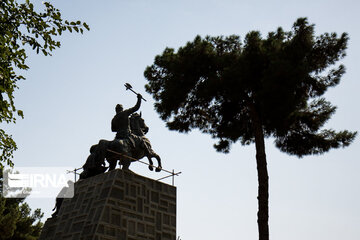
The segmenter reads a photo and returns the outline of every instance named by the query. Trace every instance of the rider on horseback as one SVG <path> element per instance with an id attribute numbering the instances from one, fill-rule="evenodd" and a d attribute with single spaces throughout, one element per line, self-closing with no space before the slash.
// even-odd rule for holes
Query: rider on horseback
<path id="1" fill-rule="evenodd" d="M 107 168 L 111 170 L 115 169 L 118 159 L 121 166 L 122 164 L 122 169 L 128 170 L 131 162 L 132 161 L 140 159 L 146 156 L 149 161 L 149 169 L 153 171 L 153 163 L 151 159 L 153 157 L 157 159 L 158 165 L 155 170 L 158 172 L 162 170 L 160 157 L 152 150 L 150 142 L 144 135 L 148 130 L 148 129 L 140 115 L 134 113 L 140 108 L 142 96 L 137 93 L 137 102 L 134 107 L 124 110 L 121 104 L 116 104 L 116 114 L 113 118 L 111 124 L 111 130 L 116 133 L 115 139 L 111 141 L 101 139 L 98 144 L 92 146 L 89 153 L 91 153 L 83 167 L 84 171 L 80 174 L 80 179 L 84 179 L 101 173 L 105 172 Z M 133 120 L 136 119 L 137 124 L 132 124 L 134 128 L 134 132 L 133 133 L 130 124 L 130 115 L 133 114 Z M 105 158 L 109 162 L 109 166 L 110 167 L 105 167 Z"/>
<path id="2" fill-rule="evenodd" d="M 116 133 L 115 139 L 125 139 L 130 141 L 134 148 L 135 144 L 131 133 L 130 127 L 130 123 L 129 118 L 131 114 L 135 112 L 140 108 L 141 102 L 142 97 L 141 94 L 137 94 L 137 102 L 135 106 L 131 108 L 124 110 L 123 111 L 123 107 L 121 104 L 117 104 L 115 108 L 116 112 L 116 114 L 113 118 L 111 124 L 111 130 Z"/>

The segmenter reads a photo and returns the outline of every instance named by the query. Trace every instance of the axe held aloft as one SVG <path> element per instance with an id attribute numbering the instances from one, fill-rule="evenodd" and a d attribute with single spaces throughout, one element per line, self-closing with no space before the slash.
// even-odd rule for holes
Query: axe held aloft
<path id="1" fill-rule="evenodd" d="M 131 91 L 135 94 L 137 95 L 138 93 L 133 90 L 131 85 L 129 83 L 125 83 L 124 85 L 126 88 L 126 90 L 130 90 Z M 142 98 L 145 102 L 147 100 L 142 97 Z"/>

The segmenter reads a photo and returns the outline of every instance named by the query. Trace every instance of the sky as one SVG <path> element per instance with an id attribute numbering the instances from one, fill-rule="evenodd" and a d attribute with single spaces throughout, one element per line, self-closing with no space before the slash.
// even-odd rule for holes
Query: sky
<path id="1" fill-rule="evenodd" d="M 257 239 L 257 177 L 254 145 L 243 146 L 239 143 L 234 144 L 229 154 L 217 153 L 212 146 L 216 141 L 209 136 L 196 131 L 186 134 L 169 131 L 154 109 L 154 101 L 144 88 L 146 81 L 142 73 L 166 47 L 178 49 L 196 36 L 240 35 L 243 39 L 246 33 L 252 30 L 259 30 L 263 36 L 281 26 L 287 32 L 298 17 L 307 17 L 309 22 L 315 24 L 316 36 L 325 32 L 348 33 L 350 38 L 346 57 L 341 61 L 347 69 L 340 85 L 326 92 L 326 98 L 338 107 L 337 112 L 325 127 L 340 130 L 358 131 L 360 122 L 359 101 L 360 51 L 359 42 L 360 2 L 354 0 L 334 1 L 303 1 L 283 0 L 269 1 L 201 0 L 195 1 L 175 0 L 109 0 L 105 1 L 85 0 L 61 1 L 49 1 L 59 8 L 64 19 L 86 21 L 92 30 L 83 34 L 64 34 L 59 38 L 63 45 L 49 57 L 29 53 L 28 64 L 31 68 L 24 74 L 28 80 L 20 82 L 15 97 L 15 105 L 24 111 L 25 119 L 19 119 L 15 125 L 4 126 L 17 142 L 18 149 L 14 155 L 15 166 L 23 167 L 28 166 L 45 167 L 64 166 L 81 167 L 87 158 L 90 146 L 102 139 L 112 140 L 114 136 L 110 128 L 110 123 L 115 111 L 115 104 L 122 103 L 126 109 L 136 104 L 136 96 L 124 88 L 124 83 L 129 83 L 148 100 L 141 105 L 142 115 L 150 129 L 148 135 L 154 150 L 161 156 L 164 169 L 183 172 L 175 181 L 177 192 L 177 234 L 182 240 L 199 239 L 213 240 L 224 239 Z M 358 240 L 360 236 L 360 160 L 359 136 L 350 147 L 342 149 L 336 149 L 322 155 L 299 158 L 280 152 L 273 144 L 273 139 L 267 139 L 266 146 L 270 186 L 269 217 L 270 238 L 278 240 L 322 240 Z M 44 220 L 51 215 L 55 199 L 28 199 L 31 208 L 41 208 L 45 215 Z M 129 167 L 137 174 L 156 179 L 167 174 L 150 172 L 145 165 L 138 163 Z M 171 185 L 171 178 L 163 181 Z"/>

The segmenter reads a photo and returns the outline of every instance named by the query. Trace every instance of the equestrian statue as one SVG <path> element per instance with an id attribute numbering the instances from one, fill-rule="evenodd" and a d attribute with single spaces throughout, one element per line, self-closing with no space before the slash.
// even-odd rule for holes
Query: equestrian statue
<path id="1" fill-rule="evenodd" d="M 95 145 L 91 146 L 89 155 L 83 167 L 83 171 L 80 175 L 80 179 L 84 179 L 104 172 L 108 169 L 109 171 L 115 169 L 117 163 L 123 167 L 121 168 L 128 171 L 131 162 L 136 161 L 146 156 L 149 162 L 149 169 L 153 171 L 153 163 L 152 158 L 156 159 L 158 163 L 155 171 L 160 172 L 162 168 L 161 159 L 152 149 L 150 142 L 145 136 L 149 129 L 140 114 L 136 113 L 140 108 L 142 99 L 146 101 L 142 96 L 131 89 L 132 88 L 130 84 L 125 84 L 125 87 L 133 92 L 137 95 L 137 101 L 134 107 L 124 110 L 122 104 L 117 104 L 115 108 L 116 113 L 111 122 L 111 130 L 116 133 L 115 139 L 111 141 L 105 140 L 101 140 Z M 105 160 L 110 164 L 107 168 Z"/>

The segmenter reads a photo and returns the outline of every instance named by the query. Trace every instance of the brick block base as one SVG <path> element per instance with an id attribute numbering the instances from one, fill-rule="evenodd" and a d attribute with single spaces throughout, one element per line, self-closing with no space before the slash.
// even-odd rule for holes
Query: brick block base
<path id="1" fill-rule="evenodd" d="M 46 221 L 39 240 L 149 240 L 176 240 L 176 188 L 172 186 L 147 178 L 128 171 L 123 171 L 118 169 L 110 172 L 95 176 L 75 183 L 75 194 L 73 198 L 64 200 L 61 207 L 59 214 L 56 218 L 50 218 Z"/>

